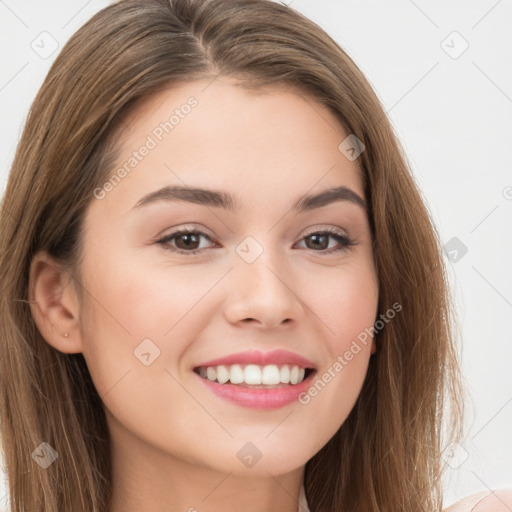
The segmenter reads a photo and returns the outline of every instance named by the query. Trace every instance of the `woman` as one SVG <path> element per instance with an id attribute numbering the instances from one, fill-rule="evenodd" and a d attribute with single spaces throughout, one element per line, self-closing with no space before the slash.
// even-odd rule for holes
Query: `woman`
<path id="1" fill-rule="evenodd" d="M 0 217 L 2 307 L 1 418 L 12 510 L 117 512 L 175 510 L 433 511 L 442 508 L 442 447 L 462 438 L 462 389 L 452 330 L 452 312 L 438 236 L 380 103 L 356 65 L 322 29 L 287 6 L 261 0 L 123 0 L 100 11 L 71 38 L 56 60 L 34 102 L 13 163 Z"/>

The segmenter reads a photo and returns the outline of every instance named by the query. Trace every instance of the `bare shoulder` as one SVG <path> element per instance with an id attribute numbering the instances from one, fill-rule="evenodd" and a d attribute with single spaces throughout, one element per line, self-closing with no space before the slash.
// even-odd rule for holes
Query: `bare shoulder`
<path id="1" fill-rule="evenodd" d="M 489 492 L 487 496 L 474 507 L 473 512 L 510 512 L 512 509 L 512 488 L 503 488 L 505 489 L 500 489 Z"/>
<path id="2" fill-rule="evenodd" d="M 510 512 L 512 509 L 512 487 L 508 488 L 492 490 L 475 493 L 460 500 L 443 510 L 443 512 Z"/>

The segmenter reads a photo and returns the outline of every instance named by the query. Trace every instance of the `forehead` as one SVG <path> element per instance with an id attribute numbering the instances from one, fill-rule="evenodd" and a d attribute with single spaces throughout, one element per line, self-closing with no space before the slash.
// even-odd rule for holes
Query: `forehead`
<path id="1" fill-rule="evenodd" d="M 218 78 L 213 81 L 186 82 L 159 92 L 139 103 L 125 119 L 116 137 L 121 152 L 112 173 L 124 168 L 123 177 L 106 198 L 109 204 L 118 208 L 119 202 L 133 206 L 143 194 L 169 184 L 197 186 L 226 190 L 252 203 L 260 196 L 268 201 L 274 198 L 282 203 L 284 190 L 290 201 L 299 195 L 331 186 L 346 185 L 363 197 L 362 182 L 357 162 L 348 160 L 340 150 L 339 145 L 348 135 L 335 115 L 315 99 L 295 88 L 283 86 L 254 90 L 249 90 L 235 85 L 232 80 Z"/>

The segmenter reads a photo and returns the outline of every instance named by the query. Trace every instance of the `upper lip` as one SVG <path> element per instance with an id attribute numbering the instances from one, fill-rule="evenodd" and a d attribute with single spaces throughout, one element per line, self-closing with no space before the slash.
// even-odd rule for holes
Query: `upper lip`
<path id="1" fill-rule="evenodd" d="M 216 359 L 203 362 L 194 368 L 205 367 L 211 367 L 221 365 L 246 364 L 254 364 L 262 366 L 273 364 L 292 364 L 300 366 L 304 368 L 310 368 L 314 370 L 315 366 L 313 362 L 302 356 L 286 350 L 280 349 L 263 353 L 257 350 L 252 350 L 231 354 L 227 356 Z"/>

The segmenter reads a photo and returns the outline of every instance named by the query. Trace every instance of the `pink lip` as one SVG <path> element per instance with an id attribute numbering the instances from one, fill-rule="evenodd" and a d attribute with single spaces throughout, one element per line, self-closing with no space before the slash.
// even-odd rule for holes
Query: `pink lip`
<path id="1" fill-rule="evenodd" d="M 226 357 L 210 360 L 197 365 L 196 368 L 203 366 L 231 365 L 236 364 L 254 364 L 263 366 L 270 364 L 292 364 L 300 366 L 304 368 L 315 368 L 314 363 L 307 359 L 299 355 L 283 349 L 276 350 L 264 353 L 256 350 L 251 350 L 232 354 Z"/>
<path id="2" fill-rule="evenodd" d="M 300 383 L 296 385 L 289 385 L 279 388 L 251 388 L 230 384 L 221 384 L 196 375 L 204 384 L 207 388 L 220 397 L 241 406 L 267 410 L 280 408 L 298 400 L 299 395 L 307 391 L 311 384 L 312 378 L 317 372 L 313 371 L 309 376 Z"/>

